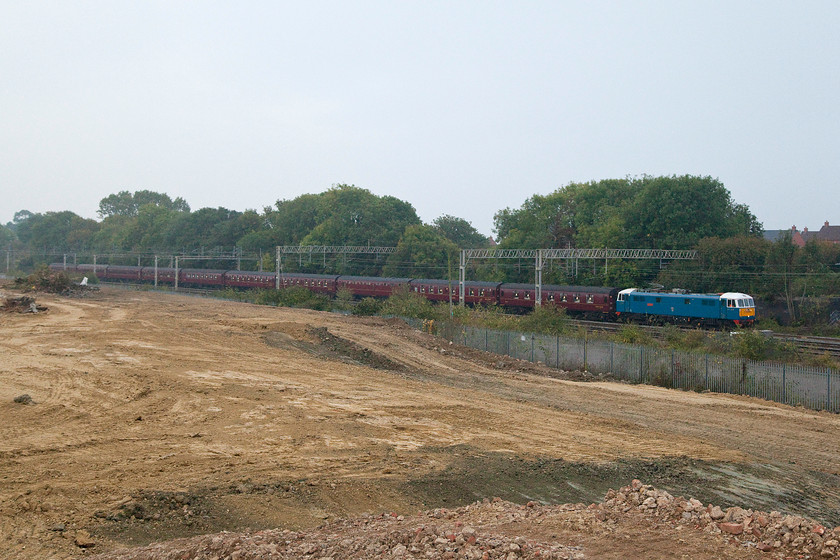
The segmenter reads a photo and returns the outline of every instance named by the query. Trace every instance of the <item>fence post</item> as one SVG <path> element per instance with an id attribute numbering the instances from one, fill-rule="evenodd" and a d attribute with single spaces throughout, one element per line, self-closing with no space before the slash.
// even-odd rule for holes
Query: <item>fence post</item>
<path id="1" fill-rule="evenodd" d="M 786 391 L 786 364 L 782 363 L 782 402 L 786 404 L 787 404 Z"/>
<path id="2" fill-rule="evenodd" d="M 827 391 L 826 410 L 831 410 L 831 369 L 827 367 Z"/>
<path id="3" fill-rule="evenodd" d="M 675 383 L 675 362 L 674 349 L 672 349 L 671 352 L 671 379 L 672 387 Z"/>
<path id="4" fill-rule="evenodd" d="M 534 362 L 535 354 L 535 334 L 531 333 L 531 349 L 530 362 L 532 363 Z"/>
<path id="5" fill-rule="evenodd" d="M 555 338 L 556 342 L 556 348 L 555 357 L 556 355 L 555 362 L 555 368 L 559 370 L 559 336 L 558 334 Z"/>
<path id="6" fill-rule="evenodd" d="M 610 374 L 614 374 L 614 342 L 610 342 Z"/>
<path id="7" fill-rule="evenodd" d="M 644 346 L 640 346 L 640 356 L 639 377 L 639 382 L 640 384 L 644 381 L 643 380 L 644 348 Z"/>
<path id="8" fill-rule="evenodd" d="M 705 386 L 706 390 L 712 390 L 709 386 L 709 369 L 708 365 L 709 359 L 709 355 L 705 353 Z"/>
<path id="9" fill-rule="evenodd" d="M 588 371 L 588 361 L 587 357 L 588 343 L 587 332 L 589 331 L 584 331 L 584 351 L 583 370 L 584 372 Z"/>

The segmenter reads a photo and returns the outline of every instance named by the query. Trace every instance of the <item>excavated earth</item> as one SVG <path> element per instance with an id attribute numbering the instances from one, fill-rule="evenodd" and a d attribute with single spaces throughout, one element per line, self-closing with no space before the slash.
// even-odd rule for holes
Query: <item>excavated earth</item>
<path id="1" fill-rule="evenodd" d="M 201 559 L 298 558 L 693 558 L 837 558 L 840 551 L 840 416 L 746 398 L 615 383 L 462 348 L 409 328 L 400 321 L 258 306 L 178 295 L 106 288 L 82 298 L 35 295 L 41 313 L 0 313 L 0 545 L 3 558 Z M 3 297 L 20 296 L 3 288 Z"/>

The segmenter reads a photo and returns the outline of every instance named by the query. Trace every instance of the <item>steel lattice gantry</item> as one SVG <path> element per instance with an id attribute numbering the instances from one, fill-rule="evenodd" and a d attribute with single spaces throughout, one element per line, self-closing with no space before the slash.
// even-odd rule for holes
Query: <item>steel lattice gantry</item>
<path id="1" fill-rule="evenodd" d="M 280 289 L 280 282 L 282 271 L 282 259 L 281 255 L 286 254 L 308 255 L 321 254 L 326 258 L 326 254 L 390 254 L 396 252 L 396 247 L 360 246 L 322 246 L 293 245 L 289 246 L 276 246 L 276 289 Z"/>
<path id="2" fill-rule="evenodd" d="M 535 305 L 541 305 L 542 293 L 542 272 L 544 259 L 604 259 L 607 267 L 609 259 L 685 260 L 694 260 L 697 256 L 697 250 L 632 249 L 462 249 L 460 257 L 459 280 L 459 302 L 462 307 L 465 301 L 465 275 L 467 262 L 471 259 L 512 259 L 531 258 L 535 259 L 536 268 L 535 279 Z"/>

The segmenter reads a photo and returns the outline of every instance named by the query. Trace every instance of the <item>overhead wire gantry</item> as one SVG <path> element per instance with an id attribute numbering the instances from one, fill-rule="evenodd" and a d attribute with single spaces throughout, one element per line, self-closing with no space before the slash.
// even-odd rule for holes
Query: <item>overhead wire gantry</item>
<path id="1" fill-rule="evenodd" d="M 605 259 L 605 273 L 610 259 L 642 259 L 663 261 L 668 260 L 694 260 L 697 256 L 697 250 L 634 249 L 570 249 L 461 249 L 459 276 L 459 302 L 462 307 L 465 303 L 465 280 L 467 263 L 472 259 L 535 259 L 535 305 L 541 305 L 542 279 L 543 262 L 548 259 L 574 260 L 581 259 Z"/>

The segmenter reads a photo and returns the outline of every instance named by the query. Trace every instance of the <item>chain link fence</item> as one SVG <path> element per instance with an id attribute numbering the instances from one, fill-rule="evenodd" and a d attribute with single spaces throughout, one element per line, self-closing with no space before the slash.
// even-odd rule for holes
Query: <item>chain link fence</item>
<path id="1" fill-rule="evenodd" d="M 555 368 L 565 370 L 583 370 L 597 374 L 608 374 L 615 378 L 633 383 L 642 383 L 688 390 L 717 392 L 752 396 L 791 405 L 840 413 L 840 372 L 830 368 L 758 361 L 614 342 L 496 330 L 445 323 L 435 325 L 435 333 L 453 342 L 465 346 L 532 362 L 540 362 Z M 410 321 L 416 328 L 424 328 L 422 322 Z"/>

